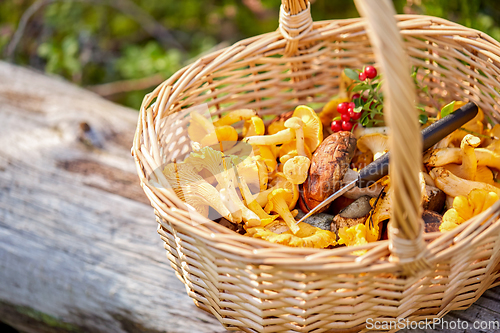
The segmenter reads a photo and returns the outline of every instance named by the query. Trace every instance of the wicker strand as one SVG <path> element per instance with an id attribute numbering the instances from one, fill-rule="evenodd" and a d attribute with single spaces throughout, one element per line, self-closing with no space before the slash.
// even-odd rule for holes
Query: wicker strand
<path id="1" fill-rule="evenodd" d="M 430 267 L 424 256 L 426 247 L 422 237 L 422 227 L 420 199 L 419 172 L 422 161 L 422 140 L 419 128 L 417 111 L 414 106 L 416 98 L 413 82 L 411 81 L 409 61 L 405 52 L 402 39 L 394 17 L 396 13 L 392 4 L 389 0 L 355 0 L 356 4 L 362 16 L 366 18 L 369 27 L 368 32 L 376 54 L 384 74 L 385 82 L 383 89 L 386 97 L 385 118 L 391 129 L 391 134 L 389 142 L 391 152 L 390 173 L 392 187 L 391 194 L 392 204 L 391 217 L 392 231 L 390 235 L 391 261 L 402 263 L 403 271 L 407 274 L 413 274 L 420 269 Z"/>
<path id="2" fill-rule="evenodd" d="M 298 8 L 293 7 L 293 0 L 289 6 L 282 4 L 280 9 L 279 26 L 279 30 L 283 36 L 288 42 L 286 46 L 285 53 L 287 56 L 295 54 L 298 48 L 299 40 L 305 36 L 313 28 L 313 22 L 310 10 L 310 3 L 307 1 L 307 7 L 303 9 L 305 2 L 301 0 L 301 6 Z M 286 10 L 288 6 L 290 10 Z"/>

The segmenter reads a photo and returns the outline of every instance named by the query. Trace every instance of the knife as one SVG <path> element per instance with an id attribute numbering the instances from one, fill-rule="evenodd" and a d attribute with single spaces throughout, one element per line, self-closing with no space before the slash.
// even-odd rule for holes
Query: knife
<path id="1" fill-rule="evenodd" d="M 474 118 L 478 112 L 478 108 L 476 104 L 470 102 L 422 130 L 423 142 L 423 151 L 425 151 L 466 123 Z M 327 198 L 311 210 L 298 221 L 297 224 L 303 221 L 330 203 L 334 200 L 355 187 L 366 187 L 373 184 L 384 176 L 388 174 L 389 170 L 389 159 L 390 153 L 386 153 L 359 171 L 358 178 L 350 182 Z"/>

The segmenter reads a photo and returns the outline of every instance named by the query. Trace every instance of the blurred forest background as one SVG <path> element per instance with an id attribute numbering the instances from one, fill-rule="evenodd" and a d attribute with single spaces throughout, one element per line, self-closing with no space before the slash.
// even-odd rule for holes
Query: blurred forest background
<path id="1" fill-rule="evenodd" d="M 271 31 L 277 29 L 280 0 L 0 0 L 0 59 L 60 76 L 116 102 L 138 109 L 144 95 L 180 68 L 203 54 L 229 45 L 243 38 Z M 398 12 L 439 16 L 485 32 L 500 41 L 500 0 L 394 0 Z M 314 20 L 355 17 L 359 16 L 352 0 L 312 0 L 312 13 Z"/>

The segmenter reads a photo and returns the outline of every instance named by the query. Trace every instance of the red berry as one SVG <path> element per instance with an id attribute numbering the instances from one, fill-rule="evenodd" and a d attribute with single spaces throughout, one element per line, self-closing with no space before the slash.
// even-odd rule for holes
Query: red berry
<path id="1" fill-rule="evenodd" d="M 341 119 L 344 121 L 350 121 L 350 117 L 351 118 L 349 114 L 349 112 L 345 113 L 341 115 Z M 353 109 L 349 109 L 347 110 L 351 110 Z"/>
<path id="2" fill-rule="evenodd" d="M 372 79 L 376 77 L 377 75 L 377 70 L 372 66 L 367 66 L 364 71 L 366 78 Z"/>
<path id="3" fill-rule="evenodd" d="M 364 72 L 360 72 L 358 77 L 360 81 L 365 81 L 366 79 L 367 78 L 365 73 Z"/>
<path id="4" fill-rule="evenodd" d="M 349 104 L 348 102 L 348 108 L 352 108 L 353 109 L 356 107 L 354 102 L 350 102 Z"/>
<path id="5" fill-rule="evenodd" d="M 334 132 L 338 132 L 342 130 L 342 122 L 340 120 L 336 120 L 331 123 L 331 130 Z"/>
<path id="6" fill-rule="evenodd" d="M 350 131 L 352 129 L 353 125 L 354 124 L 348 121 L 343 121 L 342 124 L 342 130 L 346 131 Z"/>
<path id="7" fill-rule="evenodd" d="M 346 113 L 348 108 L 348 104 L 347 102 L 343 102 L 337 105 L 337 112 L 339 112 L 341 114 Z"/>
<path id="8" fill-rule="evenodd" d="M 353 94 L 351 99 L 353 100 L 358 99 L 360 98 L 360 94 L 356 93 L 354 94 Z"/>
<path id="9" fill-rule="evenodd" d="M 352 115 L 350 112 L 349 114 L 351 118 L 351 119 L 356 120 L 360 119 L 362 114 L 362 112 L 354 112 L 353 110 Z"/>

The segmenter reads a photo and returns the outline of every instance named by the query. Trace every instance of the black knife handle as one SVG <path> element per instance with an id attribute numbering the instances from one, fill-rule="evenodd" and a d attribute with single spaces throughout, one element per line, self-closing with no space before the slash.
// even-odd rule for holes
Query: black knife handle
<path id="1" fill-rule="evenodd" d="M 425 151 L 457 129 L 474 118 L 478 112 L 478 106 L 474 103 L 470 102 L 459 108 L 452 113 L 434 123 L 422 130 L 423 140 L 423 151 Z"/>
<path id="2" fill-rule="evenodd" d="M 443 118 L 435 122 L 423 130 L 422 129 L 423 143 L 423 151 L 428 149 L 454 131 L 475 117 L 478 112 L 478 108 L 476 104 L 470 102 Z M 358 187 L 366 187 L 373 184 L 384 176 L 388 174 L 389 170 L 389 153 L 388 152 L 359 171 Z"/>

